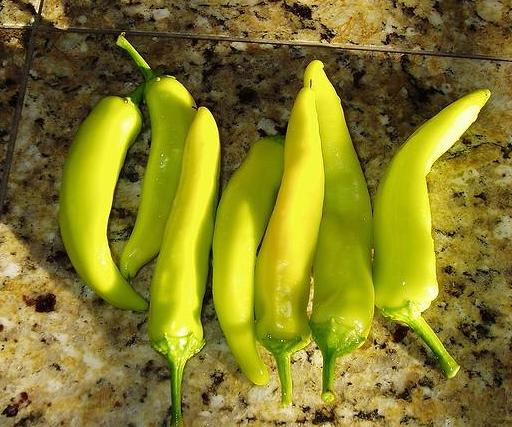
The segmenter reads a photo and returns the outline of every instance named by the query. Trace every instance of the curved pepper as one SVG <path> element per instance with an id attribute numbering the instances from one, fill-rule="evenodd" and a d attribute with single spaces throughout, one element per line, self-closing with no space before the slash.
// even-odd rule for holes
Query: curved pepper
<path id="1" fill-rule="evenodd" d="M 379 184 L 374 207 L 374 235 L 375 253 L 373 275 L 375 290 L 376 305 L 384 315 L 396 321 L 404 323 L 414 330 L 431 349 L 438 360 L 445 375 L 450 378 L 456 375 L 460 367 L 446 350 L 442 343 L 421 315 L 438 295 L 434 246 L 431 234 L 431 217 L 426 177 L 435 161 L 455 143 L 476 119 L 480 110 L 486 103 L 490 95 L 489 90 L 483 89 L 473 92 L 452 103 L 431 119 L 419 127 L 394 156 Z"/>
<path id="2" fill-rule="evenodd" d="M 253 144 L 246 158 L 231 178 L 223 193 L 217 210 L 213 243 L 213 300 L 220 325 L 229 346 L 243 373 L 255 384 L 264 385 L 269 381 L 268 370 L 258 353 L 254 328 L 254 272 L 257 250 L 272 212 L 282 176 L 283 162 L 283 137 L 268 137 L 260 140 Z"/>
<path id="3" fill-rule="evenodd" d="M 172 419 L 174 424 L 181 425 L 182 421 L 181 406 L 181 385 L 184 367 L 187 361 L 202 349 L 204 344 L 201 312 L 209 265 L 209 256 L 212 240 L 219 171 L 220 153 L 219 133 L 214 118 L 207 108 L 199 108 L 190 128 L 185 144 L 181 174 L 173 206 L 165 228 L 162 244 L 151 283 L 148 331 L 153 348 L 167 358 L 171 372 Z"/>
<path id="4" fill-rule="evenodd" d="M 75 269 L 84 282 L 106 301 L 119 308 L 140 311 L 147 310 L 147 303 L 123 278 L 113 260 L 107 237 L 108 220 L 112 205 L 115 187 L 128 149 L 140 131 L 143 118 L 137 106 L 143 88 L 140 87 L 127 98 L 109 96 L 100 100 L 80 126 L 74 139 L 64 165 L 59 204 L 59 225 L 64 246 Z"/>
<path id="5" fill-rule="evenodd" d="M 175 195 L 180 175 L 184 144 L 189 128 L 196 113 L 196 105 L 190 93 L 175 77 L 155 74 L 146 62 L 121 33 L 116 43 L 128 52 L 143 74 L 146 80 L 144 96 L 149 113 L 151 125 L 151 145 L 142 187 L 141 198 L 133 231 L 122 252 L 120 259 L 120 270 L 127 279 L 133 278 L 142 266 L 155 257 L 160 249 L 164 229 Z"/>
<path id="6" fill-rule="evenodd" d="M 293 353 L 305 347 L 310 342 L 310 332 L 306 310 L 310 288 L 310 275 L 322 210 L 324 183 L 323 163 L 314 92 L 308 88 L 301 88 L 292 109 L 286 135 L 284 153 L 284 172 L 276 203 L 257 259 L 255 274 L 255 297 L 256 331 L 258 339 L 272 354 L 276 361 L 281 383 L 282 400 L 283 406 L 292 402 L 292 384 L 290 368 L 290 358 Z"/>
<path id="7" fill-rule="evenodd" d="M 335 363 L 337 358 L 361 346 L 366 339 L 370 330 L 374 309 L 374 293 L 372 279 L 371 252 L 372 248 L 372 211 L 366 182 L 349 134 L 340 100 L 323 70 L 323 64 L 316 59 L 307 66 L 304 76 L 304 85 L 311 88 L 315 94 L 325 173 L 325 191 L 322 217 L 313 267 L 314 287 L 313 308 L 310 323 L 312 334 L 323 355 L 323 399 L 328 402 L 334 399 L 332 388 Z"/>

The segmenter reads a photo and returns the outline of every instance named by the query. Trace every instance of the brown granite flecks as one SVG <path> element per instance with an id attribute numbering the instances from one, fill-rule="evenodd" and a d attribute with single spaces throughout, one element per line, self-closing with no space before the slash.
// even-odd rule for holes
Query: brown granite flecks
<path id="1" fill-rule="evenodd" d="M 0 4 L 0 26 L 18 27 L 29 26 L 33 24 L 39 8 L 41 0 L 3 0 Z"/>
<path id="2" fill-rule="evenodd" d="M 26 34 L 23 30 L 7 29 L 0 29 L 0 187 L 1 187 L 9 141 L 10 141 L 13 122 L 21 88 L 23 69 L 26 53 Z"/>
<path id="3" fill-rule="evenodd" d="M 331 407 L 320 400 L 321 356 L 313 344 L 293 356 L 294 406 L 281 409 L 275 369 L 267 387 L 251 386 L 237 368 L 216 321 L 209 290 L 206 295 L 203 316 L 207 345 L 185 368 L 183 405 L 187 426 L 218 425 L 471 425 L 508 424 L 512 417 L 508 400 L 512 386 L 510 353 L 512 324 L 510 299 L 512 219 L 510 215 L 512 163 L 512 88 L 509 83 L 512 64 L 488 61 L 349 51 L 328 48 L 284 46 L 144 37 L 130 37 L 154 68 L 172 73 L 187 86 L 199 104 L 208 106 L 218 121 L 222 143 L 222 175 L 223 185 L 257 137 L 284 131 L 293 99 L 302 83 L 303 68 L 314 58 L 322 60 L 344 103 L 347 119 L 372 195 L 387 163 L 414 128 L 458 97 L 477 87 L 489 87 L 494 94 L 475 124 L 453 148 L 437 162 L 428 178 L 432 204 L 433 232 L 438 259 L 439 297 L 424 315 L 463 368 L 453 380 L 444 379 L 431 355 L 415 335 L 377 315 L 369 338 L 362 348 L 339 360 L 335 385 L 338 400 Z M 127 57 L 115 45 L 115 35 L 65 34 L 49 32 L 36 39 L 35 51 L 9 185 L 8 199 L 0 225 L 0 368 L 0 414 L 0 424 L 28 420 L 35 425 L 117 425 L 158 426 L 169 419 L 169 374 L 164 361 L 148 346 L 145 315 L 116 310 L 96 297 L 77 278 L 62 247 L 56 221 L 58 192 L 62 165 L 73 134 L 93 104 L 103 95 L 127 93 L 141 79 Z M 114 254 L 118 254 L 133 225 L 150 137 L 148 124 L 130 151 L 117 190 L 109 233 Z M 152 269 L 151 263 L 141 273 L 134 284 L 146 296 Z"/>
<path id="4" fill-rule="evenodd" d="M 461 54 L 480 54 L 512 59 L 512 5 L 509 0 L 493 1 L 478 1 L 388 0 L 348 2 L 328 0 L 264 0 L 242 1 L 223 0 L 207 1 L 119 1 L 114 8 L 111 1 L 83 1 L 78 3 L 67 0 L 45 0 L 43 12 L 43 23 L 60 28 L 72 27 L 102 29 L 137 30 L 274 40 L 309 42 L 398 49 L 437 51 Z"/>

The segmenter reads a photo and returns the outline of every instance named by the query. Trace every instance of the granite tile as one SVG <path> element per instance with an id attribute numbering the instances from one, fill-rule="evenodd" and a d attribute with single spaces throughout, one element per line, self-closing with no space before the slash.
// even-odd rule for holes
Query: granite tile
<path id="1" fill-rule="evenodd" d="M 0 26 L 19 27 L 28 26 L 32 25 L 38 12 L 41 0 L 3 0 L 0 4 Z"/>
<path id="2" fill-rule="evenodd" d="M 488 86 L 494 94 L 475 125 L 434 167 L 428 181 L 431 194 L 435 245 L 438 256 L 440 295 L 425 316 L 463 368 L 453 380 L 443 378 L 432 357 L 415 335 L 377 315 L 369 338 L 362 348 L 339 361 L 335 385 L 338 399 L 332 407 L 320 400 L 321 356 L 314 343 L 293 357 L 295 404 L 281 409 L 276 371 L 266 387 L 253 386 L 242 376 L 225 343 L 215 317 L 210 289 L 206 293 L 203 315 L 207 345 L 188 365 L 185 372 L 183 406 L 187 426 L 222 425 L 471 425 L 507 424 L 512 420 L 508 400 L 512 387 L 510 351 L 512 344 L 511 280 L 512 196 L 512 89 L 509 83 L 512 63 L 304 47 L 145 37 L 130 38 L 155 68 L 172 73 L 189 88 L 199 104 L 209 106 L 218 120 L 222 143 L 222 177 L 223 185 L 258 136 L 284 131 L 294 97 L 301 84 L 303 69 L 312 58 L 320 58 L 343 99 L 350 129 L 373 195 L 385 165 L 414 128 L 452 100 L 477 87 Z M 5 211 L 0 227 L 0 322 L 0 391 L 0 423 L 26 421 L 38 425 L 116 425 L 157 426 L 169 419 L 168 372 L 164 361 L 148 347 L 145 315 L 119 311 L 101 302 L 77 278 L 62 247 L 56 220 L 58 192 L 63 161 L 75 130 L 94 103 L 105 94 L 125 94 L 141 79 L 130 62 L 115 46 L 114 36 L 48 32 L 36 39 L 35 51 L 16 149 Z M 148 124 L 130 152 L 117 189 L 109 232 L 114 254 L 118 254 L 133 225 L 149 140 Z M 144 268 L 134 284 L 146 296 L 152 264 Z"/>
<path id="3" fill-rule="evenodd" d="M 512 5 L 509 0 L 495 1 L 479 1 L 387 0 L 348 2 L 328 0 L 260 0 L 244 1 L 222 0 L 185 2 L 181 1 L 143 0 L 135 2 L 126 0 L 114 2 L 105 0 L 95 1 L 46 0 L 43 9 L 43 22 L 47 25 L 63 28 L 74 27 L 100 29 L 136 30 L 257 39 L 310 42 L 350 46 L 368 46 L 386 49 L 403 50 L 421 50 L 461 54 L 486 55 L 512 59 Z"/>
<path id="4" fill-rule="evenodd" d="M 0 188 L 2 188 L 2 181 L 6 164 L 6 159 L 12 128 L 16 108 L 20 94 L 22 79 L 23 68 L 26 54 L 26 43 L 27 39 L 25 31 L 14 29 L 0 29 Z"/>

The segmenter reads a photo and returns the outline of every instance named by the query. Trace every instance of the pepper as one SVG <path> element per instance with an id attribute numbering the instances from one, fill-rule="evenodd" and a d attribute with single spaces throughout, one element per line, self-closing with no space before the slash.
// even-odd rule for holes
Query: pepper
<path id="1" fill-rule="evenodd" d="M 266 137 L 253 144 L 245 160 L 231 178 L 223 193 L 217 210 L 213 243 L 213 300 L 220 325 L 229 346 L 243 373 L 255 384 L 264 385 L 269 381 L 268 371 L 258 352 L 254 327 L 254 273 L 257 250 L 272 212 L 282 176 L 283 162 L 283 137 Z"/>
<path id="2" fill-rule="evenodd" d="M 324 183 L 323 163 L 314 92 L 309 88 L 302 88 L 297 96 L 291 112 L 286 134 L 284 152 L 284 171 L 275 206 L 268 225 L 257 260 L 255 272 L 255 307 L 256 331 L 258 339 L 272 354 L 275 358 L 280 379 L 283 405 L 291 404 L 292 399 L 292 384 L 290 362 L 291 355 L 306 346 L 310 340 L 310 331 L 308 323 L 307 309 L 310 287 L 310 274 L 322 210 Z"/>
<path id="3" fill-rule="evenodd" d="M 418 128 L 394 156 L 378 186 L 374 208 L 374 235 L 375 251 L 373 275 L 376 305 L 385 316 L 407 325 L 417 333 L 431 349 L 438 360 L 445 375 L 451 379 L 458 371 L 460 367 L 447 351 L 438 337 L 421 315 L 438 295 L 434 246 L 431 234 L 431 218 L 426 177 L 435 161 L 455 143 L 476 119 L 480 110 L 488 100 L 490 93 L 486 88 L 473 92 L 452 103 Z"/>
<path id="4" fill-rule="evenodd" d="M 182 424 L 181 401 L 181 385 L 184 367 L 187 361 L 202 349 L 204 344 L 201 311 L 209 265 L 209 255 L 212 239 L 219 170 L 220 151 L 219 134 L 214 118 L 208 109 L 200 106 L 192 123 L 185 144 L 180 178 L 173 206 L 165 228 L 162 244 L 150 286 L 150 303 L 148 329 L 150 340 L 154 349 L 167 358 L 171 372 L 172 419 L 174 424 L 178 425 Z"/>
<path id="5" fill-rule="evenodd" d="M 128 149 L 140 131 L 142 122 L 142 116 L 137 105 L 142 95 L 143 85 L 139 87 L 127 97 L 108 96 L 100 100 L 81 124 L 76 134 L 65 161 L 60 191 L 59 210 L 59 226 L 64 245 L 73 266 L 83 281 L 101 297 L 118 308 L 142 311 L 147 310 L 147 303 L 123 278 L 112 258 L 107 236 L 108 220 L 112 205 L 115 187 Z"/>
<path id="6" fill-rule="evenodd" d="M 151 127 L 151 145 L 142 187 L 141 198 L 134 227 L 129 239 L 123 249 L 120 259 L 120 270 L 127 279 L 133 278 L 141 267 L 157 255 L 161 245 L 163 232 L 175 195 L 180 175 L 184 144 L 188 131 L 196 112 L 196 104 L 187 89 L 173 76 L 155 74 L 148 64 L 122 34 L 117 38 L 117 45 L 127 51 L 142 72 L 146 81 L 144 93 L 144 98 L 149 112 Z"/>
<path id="7" fill-rule="evenodd" d="M 323 355 L 323 388 L 322 397 L 327 403 L 335 399 L 332 390 L 334 370 L 337 357 L 348 353 L 361 346 L 368 336 L 373 318 L 374 296 L 371 261 L 372 241 L 372 215 L 370 199 L 365 179 L 346 124 L 340 100 L 324 71 L 322 62 L 315 60 L 307 66 L 304 76 L 304 85 L 311 87 L 315 95 L 325 172 L 325 191 L 322 217 L 313 267 L 314 289 L 313 307 L 310 322 L 313 337 Z"/>

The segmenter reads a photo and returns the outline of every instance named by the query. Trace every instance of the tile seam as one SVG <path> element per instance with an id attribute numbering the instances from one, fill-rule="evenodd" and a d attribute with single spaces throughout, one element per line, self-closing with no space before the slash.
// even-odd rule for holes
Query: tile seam
<path id="1" fill-rule="evenodd" d="M 228 42 L 239 42 L 255 44 L 264 44 L 293 46 L 304 47 L 318 47 L 339 50 L 371 52 L 376 52 L 394 54 L 398 55 L 402 54 L 422 56 L 430 56 L 487 61 L 504 62 L 512 62 L 512 57 L 481 54 L 460 53 L 452 52 L 420 50 L 412 49 L 402 49 L 386 48 L 381 46 L 363 45 L 339 44 L 327 44 L 315 41 L 293 40 L 293 41 L 274 39 L 263 39 L 238 37 L 225 35 L 199 34 L 192 34 L 173 32 L 163 32 L 140 30 L 105 29 L 74 27 L 70 27 L 63 29 L 43 24 L 39 27 L 42 31 L 68 33 L 103 34 L 117 34 L 124 32 L 129 35 L 152 37 L 159 37 L 173 39 L 183 39 L 213 41 Z"/>
<path id="2" fill-rule="evenodd" d="M 29 23 L 31 24 L 15 25 L 10 25 L 0 24 L 0 30 L 23 30 L 32 28 L 33 24 L 34 23 Z"/>
<path id="3" fill-rule="evenodd" d="M 4 162 L 5 166 L 0 181 L 0 217 L 2 216 L 7 195 L 8 184 L 19 127 L 22 112 L 27 89 L 30 69 L 32 64 L 34 49 L 34 39 L 40 23 L 43 4 L 43 0 L 41 0 L 35 19 L 32 25 L 27 27 L 19 27 L 17 28 L 28 32 L 28 36 L 27 49 L 22 70 L 22 76 L 18 98 L 12 121 L 6 155 Z"/>

